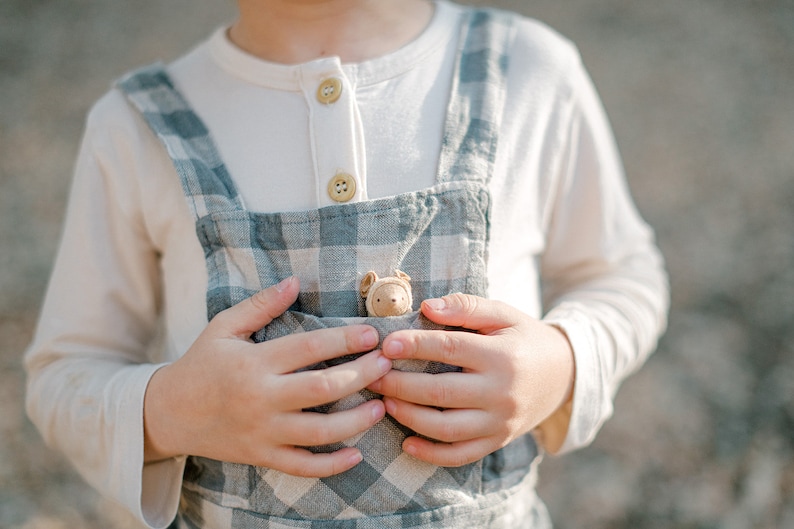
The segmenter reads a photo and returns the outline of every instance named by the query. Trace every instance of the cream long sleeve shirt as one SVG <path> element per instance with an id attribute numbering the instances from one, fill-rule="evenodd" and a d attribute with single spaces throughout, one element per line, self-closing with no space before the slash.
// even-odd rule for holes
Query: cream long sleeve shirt
<path id="1" fill-rule="evenodd" d="M 117 90 L 111 90 L 90 112 L 77 165 L 62 241 L 35 337 L 27 353 L 29 415 L 50 445 L 63 451 L 92 486 L 122 503 L 150 528 L 165 528 L 177 510 L 184 458 L 143 465 L 143 401 L 147 383 L 157 367 L 180 358 L 207 324 L 205 299 L 207 276 L 202 252 L 178 178 L 163 148 Z M 510 61 L 506 109 L 500 131 L 496 167 L 491 186 L 493 205 L 488 264 L 489 295 L 563 328 L 574 348 L 576 371 L 571 421 L 563 452 L 588 444 L 612 411 L 612 399 L 621 381 L 644 362 L 664 327 L 667 304 L 666 274 L 651 231 L 638 215 L 627 190 L 621 163 L 601 104 L 573 45 L 537 21 L 520 19 Z M 344 64 L 332 57 L 294 66 L 263 62 L 235 48 L 222 29 L 169 67 L 170 76 L 209 128 L 248 208 L 257 211 L 302 210 L 331 204 L 326 192 L 328 180 L 341 170 L 354 175 L 359 190 L 354 200 L 365 200 L 428 187 L 434 182 L 457 42 L 459 18 L 465 8 L 441 1 L 423 35 L 394 53 L 358 64 Z M 334 106 L 317 102 L 318 85 L 330 76 L 343 80 L 343 98 Z"/>

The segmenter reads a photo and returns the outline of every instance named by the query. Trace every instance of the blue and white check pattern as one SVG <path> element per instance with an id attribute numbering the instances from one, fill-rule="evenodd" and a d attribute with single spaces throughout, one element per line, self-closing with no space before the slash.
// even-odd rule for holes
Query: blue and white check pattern
<path id="1" fill-rule="evenodd" d="M 213 214 L 197 221 L 197 232 L 203 246 L 212 250 L 208 255 L 212 271 L 208 296 L 209 317 L 251 295 L 255 291 L 294 274 L 301 279 L 301 294 L 293 310 L 320 316 L 353 317 L 366 315 L 366 310 L 358 289 L 361 278 L 371 269 L 382 275 L 389 275 L 397 268 L 409 274 L 416 301 L 459 291 L 485 295 L 486 221 L 490 205 L 489 196 L 478 182 L 449 182 L 432 189 L 388 198 L 328 207 L 317 210 L 267 214 L 238 211 Z"/>
<path id="2" fill-rule="evenodd" d="M 301 278 L 302 292 L 292 309 L 254 336 L 257 342 L 318 328 L 364 322 L 377 326 L 382 336 L 400 328 L 436 328 L 416 312 L 400 318 L 368 318 L 357 288 L 362 275 L 372 269 L 385 276 L 398 268 L 411 275 L 415 302 L 459 291 L 477 295 L 486 295 L 486 264 L 490 197 L 486 187 L 491 177 L 503 100 L 507 56 L 513 33 L 511 16 L 494 10 L 473 10 L 462 29 L 460 54 L 448 111 L 447 128 L 439 165 L 438 184 L 431 189 L 377 200 L 332 206 L 312 211 L 267 214 L 247 212 L 206 128 L 175 89 L 161 65 L 139 70 L 118 83 L 161 141 L 172 158 L 196 222 L 197 235 L 205 251 L 209 276 L 207 299 L 209 318 L 291 274 Z M 359 447 L 366 459 L 347 473 L 322 479 L 300 478 L 271 469 L 190 457 L 186 468 L 179 522 L 182 527 L 362 528 L 377 527 L 541 527 L 545 512 L 535 499 L 530 468 L 538 453 L 532 437 L 521 439 L 478 462 L 458 468 L 437 467 L 412 458 L 401 450 L 402 440 L 412 432 L 388 417 L 366 432 L 335 446 L 313 447 L 315 451 L 333 450 L 345 445 Z M 366 390 L 316 410 L 326 412 L 348 409 L 376 396 Z M 397 368 L 435 373 L 458 368 L 428 362 L 409 362 Z M 310 369 L 328 367 L 326 362 Z"/>
<path id="3" fill-rule="evenodd" d="M 515 30 L 512 15 L 492 10 L 471 11 L 464 47 L 459 56 L 456 75 L 453 79 L 452 96 L 449 103 L 439 167 L 439 180 L 446 181 L 478 178 L 487 183 L 490 179 L 495 161 L 499 126 L 505 95 L 503 83 L 506 76 L 510 49 Z"/>
<path id="4" fill-rule="evenodd" d="M 176 90 L 161 64 L 156 64 L 131 74 L 119 81 L 117 85 L 140 112 L 165 147 L 181 179 L 185 193 L 195 218 L 203 217 L 212 211 L 227 211 L 242 207 L 241 201 L 231 178 L 206 127 Z"/>

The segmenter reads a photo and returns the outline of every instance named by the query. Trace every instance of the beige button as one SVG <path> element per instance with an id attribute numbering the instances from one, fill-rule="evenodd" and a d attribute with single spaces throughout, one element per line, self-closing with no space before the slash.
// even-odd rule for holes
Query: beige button
<path id="1" fill-rule="evenodd" d="M 331 104 L 337 101 L 341 95 L 342 91 L 342 83 L 340 79 L 336 78 L 328 78 L 321 82 L 317 91 L 317 97 L 318 101 L 324 104 Z"/>
<path id="2" fill-rule="evenodd" d="M 354 177 L 346 173 L 338 173 L 329 181 L 328 188 L 328 193 L 331 199 L 338 202 L 347 202 L 355 195 L 356 189 L 356 183 Z"/>

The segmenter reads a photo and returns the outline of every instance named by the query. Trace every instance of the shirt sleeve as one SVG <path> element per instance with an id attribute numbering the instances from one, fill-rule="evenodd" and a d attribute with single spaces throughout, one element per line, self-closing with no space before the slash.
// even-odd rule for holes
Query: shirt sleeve
<path id="1" fill-rule="evenodd" d="M 614 396 L 621 382 L 631 373 L 641 366 L 655 348 L 659 336 L 665 327 L 668 304 L 668 283 L 662 257 L 655 243 L 653 232 L 638 214 L 630 195 L 613 134 L 593 85 L 577 57 L 572 83 L 572 104 L 562 173 L 558 181 L 545 252 L 541 261 L 546 322 L 556 325 L 566 333 L 574 351 L 576 374 L 568 433 L 560 452 L 569 451 L 591 443 L 604 421 L 612 415 Z"/>
<path id="2" fill-rule="evenodd" d="M 134 128 L 134 122 L 119 93 L 101 100 L 89 116 L 76 167 L 61 242 L 36 332 L 25 358 L 28 379 L 26 410 L 48 445 L 63 452 L 81 474 L 97 490 L 124 505 L 150 528 L 166 528 L 176 512 L 184 460 L 176 459 L 144 466 L 143 401 L 147 383 L 160 365 L 151 363 L 148 354 L 158 328 L 161 299 L 158 252 L 147 233 L 140 206 L 141 193 L 134 175 L 134 142 L 121 141 L 132 131 L 122 122 Z"/>

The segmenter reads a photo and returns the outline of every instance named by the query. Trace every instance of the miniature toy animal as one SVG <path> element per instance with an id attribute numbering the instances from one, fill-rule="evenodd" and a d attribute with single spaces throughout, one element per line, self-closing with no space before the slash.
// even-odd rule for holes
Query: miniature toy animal
<path id="1" fill-rule="evenodd" d="M 382 317 L 399 316 L 411 312 L 413 303 L 412 290 L 409 276 L 400 270 L 396 270 L 394 275 L 381 278 L 373 271 L 368 272 L 362 279 L 360 285 L 360 292 L 365 301 L 368 317 Z"/>

